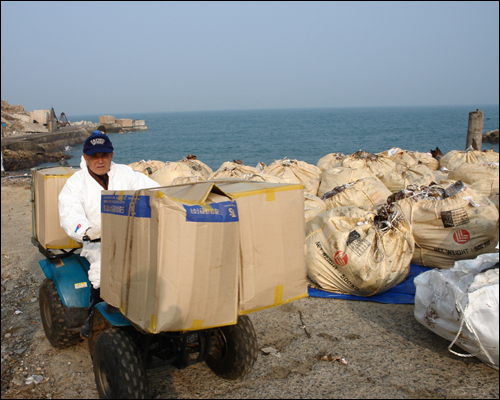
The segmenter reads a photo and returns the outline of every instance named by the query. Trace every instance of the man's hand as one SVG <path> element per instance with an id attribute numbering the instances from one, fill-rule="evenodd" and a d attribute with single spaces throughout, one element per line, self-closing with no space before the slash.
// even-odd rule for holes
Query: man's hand
<path id="1" fill-rule="evenodd" d="M 89 237 L 91 241 L 92 240 L 93 240 L 101 238 L 101 229 L 99 228 L 94 228 L 90 227 L 86 232 L 85 235 Z"/>

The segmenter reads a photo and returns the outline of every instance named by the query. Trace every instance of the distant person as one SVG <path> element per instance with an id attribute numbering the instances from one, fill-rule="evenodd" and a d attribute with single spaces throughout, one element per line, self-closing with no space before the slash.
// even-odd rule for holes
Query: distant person
<path id="1" fill-rule="evenodd" d="M 59 216 L 61 226 L 70 237 L 78 242 L 83 243 L 82 256 L 86 257 L 90 264 L 88 276 L 91 283 L 90 300 L 90 305 L 88 309 L 88 318 L 81 330 L 80 334 L 82 338 L 87 339 L 90 332 L 90 321 L 95 305 L 101 301 L 100 294 L 100 271 L 101 243 L 83 242 L 83 236 L 87 235 L 92 240 L 101 238 L 101 190 L 137 190 L 147 188 L 159 187 L 160 185 L 145 175 L 125 165 L 112 162 L 114 149 L 108 136 L 104 134 L 99 130 L 94 130 L 84 143 L 80 172 L 79 170 L 68 179 L 59 196 Z"/>
<path id="2" fill-rule="evenodd" d="M 106 131 L 106 127 L 103 125 L 98 125 L 100 126 L 96 129 L 102 132 L 104 134 L 108 133 Z"/>
<path id="3" fill-rule="evenodd" d="M 69 162 L 68 164 L 67 160 L 64 159 L 64 155 L 61 155 L 61 160 L 60 158 L 59 165 L 61 166 L 65 166 L 65 167 L 69 166 Z"/>

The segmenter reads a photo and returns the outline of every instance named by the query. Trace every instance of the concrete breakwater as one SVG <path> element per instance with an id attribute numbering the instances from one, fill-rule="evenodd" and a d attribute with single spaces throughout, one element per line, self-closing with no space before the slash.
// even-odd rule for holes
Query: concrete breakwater
<path id="1" fill-rule="evenodd" d="M 19 170 L 33 167 L 42 163 L 59 161 L 61 157 L 68 159 L 72 156 L 63 153 L 66 147 L 82 144 L 92 131 L 101 126 L 105 127 L 106 133 L 116 133 L 148 130 L 144 120 L 135 120 L 124 118 L 115 119 L 112 115 L 99 117 L 99 123 L 84 121 L 70 123 L 62 112 L 59 120 L 55 114 L 54 109 L 27 111 L 20 105 L 10 105 L 6 100 L 1 100 L 1 120 L 2 130 L 1 147 L 3 163 L 2 164 L 5 171 Z"/>
<path id="2" fill-rule="evenodd" d="M 53 152 L 62 151 L 67 146 L 73 146 L 77 144 L 83 143 L 90 134 L 89 130 L 82 127 L 73 127 L 62 128 L 55 132 L 39 133 L 20 136 L 13 136 L 5 138 L 2 138 L 1 147 L 3 151 L 7 149 L 13 151 Z"/>
<path id="3" fill-rule="evenodd" d="M 70 156 L 62 154 L 66 146 L 73 146 L 84 143 L 85 139 L 90 135 L 89 129 L 84 127 L 74 127 L 70 126 L 62 128 L 55 132 L 40 133 L 2 138 L 1 147 L 3 159 L 3 166 L 6 171 L 18 170 L 22 169 L 31 168 L 42 163 L 58 161 L 61 157 L 70 158 Z"/>
<path id="4" fill-rule="evenodd" d="M 5 171 L 11 171 L 31 168 L 43 163 L 59 161 L 62 155 L 66 160 L 72 157 L 62 152 L 68 146 L 72 147 L 84 143 L 86 138 L 99 126 L 103 125 L 106 129 L 106 133 L 115 133 L 142 130 L 148 130 L 145 125 L 137 126 L 123 127 L 117 123 L 105 123 L 103 124 L 73 125 L 60 128 L 56 131 L 30 134 L 19 136 L 15 136 L 3 137 L 1 141 L 1 147 L 3 159 L 3 166 Z"/>

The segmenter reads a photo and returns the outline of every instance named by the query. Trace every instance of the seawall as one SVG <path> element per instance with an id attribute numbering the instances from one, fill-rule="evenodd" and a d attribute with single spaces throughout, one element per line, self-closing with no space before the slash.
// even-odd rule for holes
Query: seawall
<path id="1" fill-rule="evenodd" d="M 1 139 L 1 148 L 3 159 L 3 166 L 6 171 L 11 171 L 34 167 L 42 163 L 58 161 L 61 157 L 70 158 L 62 153 L 66 146 L 73 146 L 84 143 L 86 138 L 90 135 L 90 131 L 84 127 L 80 126 L 70 126 L 59 129 L 55 132 L 42 133 L 38 133 L 20 136 L 12 136 Z"/>
<path id="2" fill-rule="evenodd" d="M 21 136 L 11 136 L 6 138 L 2 138 L 1 143 L 1 148 L 3 152 L 6 149 L 13 151 L 18 151 L 51 152 L 63 151 L 66 146 L 72 146 L 83 143 L 90 134 L 88 130 L 83 127 L 73 127 L 66 127 L 54 132 L 32 134 Z"/>

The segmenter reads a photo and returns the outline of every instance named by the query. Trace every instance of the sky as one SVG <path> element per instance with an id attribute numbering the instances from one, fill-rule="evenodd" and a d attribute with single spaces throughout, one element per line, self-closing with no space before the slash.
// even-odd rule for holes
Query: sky
<path id="1" fill-rule="evenodd" d="M 499 104 L 499 2 L 462 1 L 454 2 L 210 2 L 45 2 L 1 1 L 1 99 L 13 104 L 22 104 L 26 110 L 55 108 L 56 114 L 63 112 L 69 115 L 252 109 Z"/>

